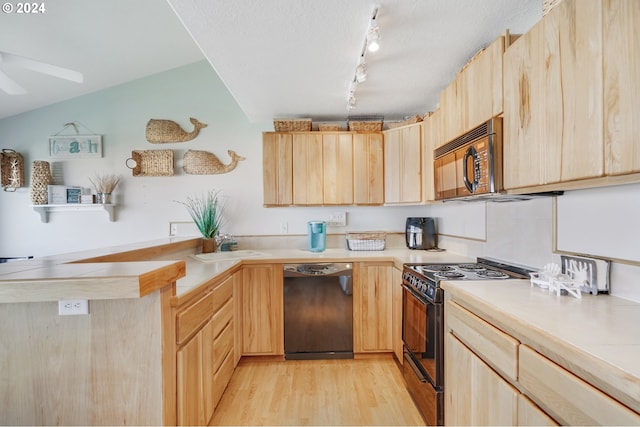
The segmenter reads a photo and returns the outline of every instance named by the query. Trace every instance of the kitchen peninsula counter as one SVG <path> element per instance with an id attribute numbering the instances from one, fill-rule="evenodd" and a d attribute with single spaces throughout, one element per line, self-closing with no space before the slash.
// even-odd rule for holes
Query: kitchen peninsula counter
<path id="1" fill-rule="evenodd" d="M 178 298 L 191 292 L 242 264 L 273 263 L 384 261 L 393 262 L 401 269 L 403 263 L 454 262 L 468 262 L 470 258 L 446 251 L 436 252 L 410 250 L 405 248 L 390 248 L 383 251 L 350 251 L 346 249 L 330 248 L 320 254 L 301 249 L 263 249 L 252 251 L 229 252 L 230 256 L 222 258 L 227 253 L 217 253 L 219 260 L 213 259 L 209 262 L 203 262 L 194 257 L 199 248 L 200 238 L 184 237 L 162 239 L 146 242 L 0 264 L 0 303 L 56 301 L 66 299 L 78 299 L 95 300 L 140 298 L 162 288 L 176 284 L 174 292 Z"/>
<path id="2" fill-rule="evenodd" d="M 514 338 L 627 406 L 640 414 L 640 335 L 637 330 L 640 323 L 640 304 L 627 300 L 608 295 L 593 295 L 585 294 L 579 299 L 569 296 L 559 296 L 537 287 L 531 287 L 528 280 L 503 280 L 499 281 L 442 281 L 442 287 L 456 302 Z M 565 396 L 569 399 L 579 399 L 579 396 Z"/>

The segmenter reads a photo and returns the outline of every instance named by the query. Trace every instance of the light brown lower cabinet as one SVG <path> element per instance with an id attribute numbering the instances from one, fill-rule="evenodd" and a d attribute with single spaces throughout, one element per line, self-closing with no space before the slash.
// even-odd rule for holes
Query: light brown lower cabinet
<path id="1" fill-rule="evenodd" d="M 391 262 L 359 262 L 354 264 L 353 279 L 353 319 L 354 353 L 375 352 L 389 352 L 393 351 L 392 334 L 392 300 L 393 266 Z"/>
<path id="2" fill-rule="evenodd" d="M 473 312 L 473 307 L 461 305 L 447 292 L 445 306 L 445 425 L 586 425 L 640 425 L 640 414 L 636 413 L 558 364 L 511 336 Z"/>
<path id="3" fill-rule="evenodd" d="M 284 355 L 284 324 L 283 301 L 283 278 L 282 265 L 274 264 L 257 264 L 255 265 L 245 265 L 243 269 L 242 290 L 242 325 L 243 355 Z"/>
<path id="4" fill-rule="evenodd" d="M 215 409 L 230 379 L 236 364 L 234 345 L 236 331 L 234 319 L 235 305 L 233 296 L 235 277 L 230 276 L 215 287 L 205 292 L 204 296 L 191 305 L 179 309 L 176 318 L 176 326 L 179 348 L 176 355 L 176 368 L 177 378 L 176 387 L 177 403 L 177 425 L 207 425 L 213 414 Z"/>
<path id="5" fill-rule="evenodd" d="M 393 318 L 392 325 L 392 341 L 393 351 L 397 361 L 402 365 L 404 360 L 403 354 L 402 325 L 403 294 L 402 289 L 402 270 L 394 266 L 392 274 L 392 281 L 391 285 L 392 289 L 392 314 Z"/>
<path id="6" fill-rule="evenodd" d="M 463 344 L 453 334 L 448 333 L 446 337 L 445 390 L 445 425 L 516 425 L 517 421 L 518 391 L 506 381 Z"/>

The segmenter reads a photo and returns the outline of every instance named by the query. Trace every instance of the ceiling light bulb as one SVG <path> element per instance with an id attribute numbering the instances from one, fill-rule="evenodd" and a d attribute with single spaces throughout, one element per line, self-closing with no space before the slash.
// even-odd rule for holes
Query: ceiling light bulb
<path id="1" fill-rule="evenodd" d="M 360 63 L 356 68 L 355 75 L 355 79 L 357 83 L 361 83 L 365 81 L 366 81 L 367 76 L 367 72 L 366 67 L 364 63 Z"/>
<path id="2" fill-rule="evenodd" d="M 375 52 L 379 50 L 379 36 L 377 28 L 370 30 L 367 36 L 367 47 L 370 52 Z"/>

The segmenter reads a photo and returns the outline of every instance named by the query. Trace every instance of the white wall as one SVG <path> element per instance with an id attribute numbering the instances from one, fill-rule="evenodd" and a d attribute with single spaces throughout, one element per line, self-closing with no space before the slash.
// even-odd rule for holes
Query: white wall
<path id="1" fill-rule="evenodd" d="M 6 119 L 0 121 L 0 148 L 12 148 L 24 155 L 26 168 L 25 179 L 30 184 L 31 161 L 36 160 L 50 161 L 54 169 L 61 172 L 63 184 L 90 187 L 89 178 L 97 172 L 113 172 L 122 176 L 122 181 L 114 193 L 116 207 L 116 222 L 109 222 L 105 212 L 63 212 L 50 214 L 48 223 L 42 223 L 37 213 L 32 210 L 28 187 L 14 193 L 0 192 L 0 257 L 33 255 L 38 256 L 154 239 L 168 236 L 170 221 L 191 221 L 185 209 L 175 201 L 211 188 L 222 190 L 227 199 L 226 222 L 222 232 L 238 235 L 278 235 L 284 222 L 290 234 L 305 234 L 306 220 L 327 219 L 336 210 L 347 212 L 348 227 L 328 230 L 334 232 L 368 229 L 403 232 L 405 217 L 425 214 L 426 207 L 272 208 L 263 208 L 262 183 L 262 131 L 274 130 L 272 123 L 251 124 L 208 63 L 204 61 Z M 74 159 L 54 162 L 48 155 L 48 137 L 59 132 L 65 123 L 76 121 L 103 137 L 103 157 L 99 159 Z M 153 149 L 174 149 L 175 175 L 171 177 L 133 177 L 125 162 L 133 150 L 148 150 Z M 224 164 L 230 162 L 226 152 L 230 149 L 247 158 L 228 174 L 195 176 L 183 174 L 181 158 L 186 149 L 210 151 L 218 156 Z M 185 143 L 151 144 L 145 140 L 145 125 L 150 118 L 177 120 L 186 130 L 191 130 L 190 115 L 208 124 L 196 139 Z"/>

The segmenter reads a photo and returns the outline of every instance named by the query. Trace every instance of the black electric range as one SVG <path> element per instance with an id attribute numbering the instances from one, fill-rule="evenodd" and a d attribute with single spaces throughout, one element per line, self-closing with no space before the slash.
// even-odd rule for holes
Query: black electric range
<path id="1" fill-rule="evenodd" d="M 475 263 L 448 263 L 416 264 L 412 263 L 404 264 L 403 273 L 403 283 L 409 285 L 432 302 L 442 302 L 442 291 L 439 284 L 442 280 L 496 280 L 517 278 L 522 279 L 530 279 L 529 273 L 535 271 L 526 267 L 508 263 L 490 258 L 477 258 Z"/>

